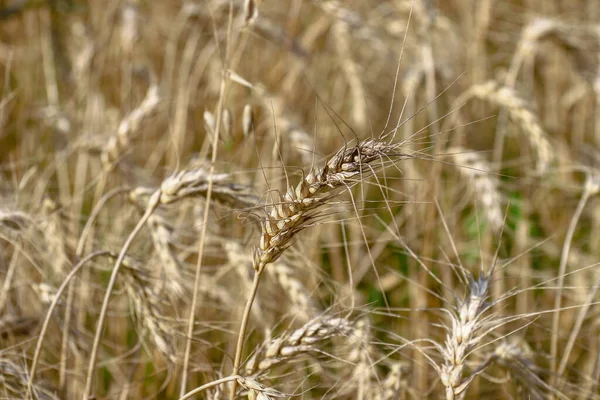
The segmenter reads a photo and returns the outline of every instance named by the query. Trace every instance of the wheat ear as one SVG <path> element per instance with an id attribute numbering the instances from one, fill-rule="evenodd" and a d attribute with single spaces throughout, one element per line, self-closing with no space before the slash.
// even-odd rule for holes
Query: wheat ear
<path id="1" fill-rule="evenodd" d="M 554 151 L 536 115 L 531 109 L 528 103 L 516 93 L 513 89 L 501 85 L 494 81 L 489 81 L 484 83 L 471 86 L 467 91 L 456 99 L 455 104 L 464 104 L 468 99 L 475 98 L 489 102 L 492 104 L 506 109 L 510 118 L 520 127 L 523 132 L 527 134 L 526 138 L 536 153 L 537 157 L 537 172 L 541 174 L 546 172 L 554 158 Z"/>
<path id="2" fill-rule="evenodd" d="M 398 145 L 379 139 L 368 139 L 359 142 L 353 146 L 341 148 L 320 167 L 312 170 L 295 186 L 288 187 L 286 193 L 278 195 L 276 200 L 271 205 L 269 211 L 261 223 L 261 233 L 259 245 L 254 252 L 253 265 L 255 272 L 252 291 L 245 307 L 238 335 L 232 375 L 237 374 L 241 361 L 245 334 L 253 301 L 257 292 L 263 270 L 269 264 L 275 262 L 292 243 L 295 236 L 309 225 L 320 208 L 339 193 L 340 189 L 348 188 L 362 181 L 368 176 L 372 175 L 375 169 L 368 165 L 377 160 L 409 158 L 411 156 L 398 152 Z M 231 400 L 235 397 L 235 381 L 230 395 Z"/>
<path id="3" fill-rule="evenodd" d="M 244 366 L 244 374 L 248 377 L 257 376 L 284 362 L 304 354 L 318 351 L 317 344 L 335 336 L 349 336 L 354 330 L 350 322 L 342 318 L 334 318 L 325 316 L 321 316 L 312 320 L 300 328 L 292 332 L 288 332 L 277 338 L 266 341 L 261 345 L 257 349 Z"/>
<path id="4" fill-rule="evenodd" d="M 443 364 L 435 367 L 446 390 L 446 400 L 454 400 L 466 390 L 477 374 L 472 374 L 467 377 L 463 376 L 466 360 L 472 350 L 477 347 L 486 332 L 486 327 L 489 327 L 492 322 L 488 319 L 483 318 L 483 314 L 488 310 L 490 306 L 486 303 L 491 275 L 483 275 L 477 280 L 471 279 L 468 297 L 458 303 L 455 310 L 448 310 L 451 326 L 447 328 L 447 334 L 444 348 L 438 345 L 438 349 L 443 357 Z"/>

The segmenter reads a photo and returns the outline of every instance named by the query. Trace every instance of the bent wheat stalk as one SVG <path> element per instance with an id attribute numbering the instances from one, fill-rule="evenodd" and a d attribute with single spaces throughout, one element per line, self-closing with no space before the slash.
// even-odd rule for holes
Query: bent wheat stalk
<path id="1" fill-rule="evenodd" d="M 154 192 L 150 199 L 145 213 L 127 239 L 120 252 L 114 267 L 108 284 L 103 302 L 98 319 L 96 331 L 90 357 L 86 379 L 86 383 L 84 391 L 84 399 L 92 398 L 92 387 L 94 371 L 105 319 L 107 314 L 109 301 L 116 282 L 117 276 L 126 254 L 133 241 L 142 228 L 154 211 L 160 204 L 161 190 Z"/>
<path id="2" fill-rule="evenodd" d="M 568 258 L 576 228 L 586 205 L 588 201 L 593 195 L 597 194 L 600 188 L 597 184 L 592 176 L 588 175 L 584 189 L 576 209 L 570 221 L 563 245 L 557 279 L 557 289 L 554 300 L 554 309 L 552 323 L 551 348 L 551 366 L 553 374 L 552 379 L 552 386 L 556 387 L 557 380 L 564 371 L 564 367 L 558 368 L 561 370 L 557 372 L 558 364 L 558 345 L 560 322 L 560 314 L 562 303 L 562 298 Z M 567 358 L 570 351 L 570 344 L 566 353 Z"/>
<path id="3" fill-rule="evenodd" d="M 321 168 L 314 169 L 295 186 L 290 186 L 285 194 L 281 195 L 271 204 L 269 212 L 261 223 L 261 235 L 259 245 L 254 251 L 253 264 L 255 271 L 252 291 L 245 307 L 239 331 L 232 375 L 237 374 L 240 366 L 243 349 L 244 338 L 251 308 L 257 293 L 262 273 L 267 265 L 276 261 L 291 244 L 295 236 L 311 223 L 319 209 L 340 193 L 340 189 L 348 188 L 360 182 L 373 173 L 374 169 L 369 164 L 379 159 L 406 158 L 411 156 L 397 151 L 399 145 L 379 139 L 369 139 L 358 142 L 354 147 L 344 147 L 336 152 Z M 235 392 L 235 381 L 229 399 L 234 400 Z"/>
<path id="4" fill-rule="evenodd" d="M 49 307 L 39 335 L 30 369 L 25 399 L 29 399 L 32 393 L 34 379 L 39 358 L 46 333 L 49 325 L 50 319 L 55 309 L 62 294 L 72 279 L 87 262 L 96 257 L 111 254 L 107 251 L 97 251 L 85 257 L 76 265 L 73 268 L 67 276 L 57 291 Z"/>

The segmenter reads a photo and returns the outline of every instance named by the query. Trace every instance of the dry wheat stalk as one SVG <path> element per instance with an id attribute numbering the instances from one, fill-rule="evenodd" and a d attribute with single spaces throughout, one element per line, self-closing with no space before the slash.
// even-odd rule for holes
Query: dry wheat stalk
<path id="1" fill-rule="evenodd" d="M 537 156 L 537 171 L 541 174 L 546 172 L 554 158 L 554 151 L 537 117 L 531 110 L 528 103 L 516 93 L 513 89 L 501 85 L 494 81 L 489 81 L 484 83 L 472 86 L 455 101 L 455 104 L 463 104 L 471 98 L 475 98 L 489 102 L 496 106 L 503 107 L 507 110 L 510 118 L 527 134 L 526 137 Z"/>
<path id="2" fill-rule="evenodd" d="M 502 196 L 499 190 L 499 183 L 497 178 L 493 175 L 491 167 L 487 161 L 477 153 L 461 148 L 455 147 L 448 149 L 448 152 L 458 170 L 467 180 L 469 188 L 478 201 L 483 207 L 484 215 L 495 232 L 500 232 L 504 222 L 501 208 Z"/>
<path id="3" fill-rule="evenodd" d="M 367 126 L 368 120 L 366 104 L 366 94 L 360 74 L 359 67 L 353 58 L 351 53 L 352 47 L 352 39 L 350 35 L 350 26 L 343 22 L 337 22 L 333 24 L 332 30 L 336 45 L 336 50 L 339 56 L 341 66 L 350 87 L 352 102 L 352 117 L 353 121 L 360 130 L 364 130 Z"/>
<path id="4" fill-rule="evenodd" d="M 277 365 L 290 360 L 301 355 L 313 352 L 318 352 L 317 344 L 336 336 L 341 336 L 346 337 L 350 335 L 355 331 L 352 325 L 348 320 L 341 318 L 334 318 L 326 316 L 321 316 L 312 320 L 300 328 L 294 331 L 285 333 L 280 337 L 266 341 L 258 347 L 243 367 L 244 375 L 249 377 L 261 375 Z"/>

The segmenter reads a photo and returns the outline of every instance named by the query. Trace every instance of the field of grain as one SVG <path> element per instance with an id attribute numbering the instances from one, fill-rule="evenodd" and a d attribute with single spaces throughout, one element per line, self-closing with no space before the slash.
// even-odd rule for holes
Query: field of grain
<path id="1" fill-rule="evenodd" d="M 593 0 L 95 0 L 0 0 L 0 399 L 374 399 L 600 399 L 600 107 L 600 2 Z"/>

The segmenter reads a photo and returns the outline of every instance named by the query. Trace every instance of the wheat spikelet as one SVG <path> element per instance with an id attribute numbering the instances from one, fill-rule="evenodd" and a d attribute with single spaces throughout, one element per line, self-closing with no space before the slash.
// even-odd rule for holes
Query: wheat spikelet
<path id="1" fill-rule="evenodd" d="M 249 25 L 253 23 L 256 18 L 258 18 L 258 9 L 254 1 L 252 0 L 245 0 L 243 6 L 243 18 L 245 23 Z"/>
<path id="2" fill-rule="evenodd" d="M 67 45 L 68 54 L 70 59 L 71 75 L 77 87 L 77 91 L 83 95 L 89 90 L 89 79 L 90 67 L 96 48 L 96 44 L 88 26 L 83 21 L 74 21 L 70 27 L 70 39 Z"/>
<path id="3" fill-rule="evenodd" d="M 33 284 L 32 287 L 34 291 L 38 294 L 39 299 L 42 304 L 49 304 L 55 299 L 56 289 L 52 286 L 45 283 L 40 283 L 38 284 Z"/>
<path id="4" fill-rule="evenodd" d="M 508 87 L 499 85 L 496 81 L 488 81 L 488 82 L 472 86 L 455 101 L 455 104 L 464 104 L 468 99 L 475 98 L 487 101 L 496 106 L 504 107 L 513 121 L 520 126 L 523 132 L 527 134 L 526 137 L 537 156 L 537 171 L 541 174 L 546 172 L 554 158 L 554 152 L 550 143 L 537 117 L 531 110 L 526 101 L 517 95 L 515 91 Z"/>
<path id="5" fill-rule="evenodd" d="M 390 50 L 385 45 L 381 40 L 381 36 L 376 33 L 376 26 L 370 26 L 366 20 L 353 10 L 347 7 L 343 2 L 336 0 L 318 1 L 316 5 L 332 17 L 334 21 L 334 30 L 336 24 L 342 24 L 346 25 L 353 38 L 366 39 L 379 50 L 386 52 Z M 364 98 L 362 100 L 364 104 Z"/>
<path id="6" fill-rule="evenodd" d="M 282 363 L 304 354 L 318 351 L 317 345 L 322 342 L 335 336 L 347 336 L 353 333 L 354 330 L 351 323 L 345 319 L 341 318 L 334 318 L 326 316 L 321 316 L 312 320 L 300 328 L 294 331 L 285 333 L 280 337 L 266 341 L 260 346 L 256 350 L 243 367 L 244 376 L 257 376 Z"/>
<path id="7" fill-rule="evenodd" d="M 237 382 L 241 387 L 247 391 L 247 396 L 249 400 L 272 400 L 275 398 L 283 398 L 288 397 L 280 392 L 274 389 L 268 387 L 251 378 L 243 377 L 238 377 Z"/>
<path id="8" fill-rule="evenodd" d="M 244 137 L 248 137 L 252 133 L 254 129 L 254 114 L 252 106 L 250 104 L 246 104 L 243 110 L 242 129 Z"/>
<path id="9" fill-rule="evenodd" d="M 502 207 L 501 209 L 502 197 L 498 187 L 499 183 L 492 173 L 491 167 L 485 159 L 476 153 L 462 148 L 455 147 L 447 150 L 459 172 L 463 176 L 467 179 L 469 188 L 478 201 L 483 207 L 484 214 L 489 223 L 494 231 L 499 232 L 502 228 L 503 224 Z"/>

